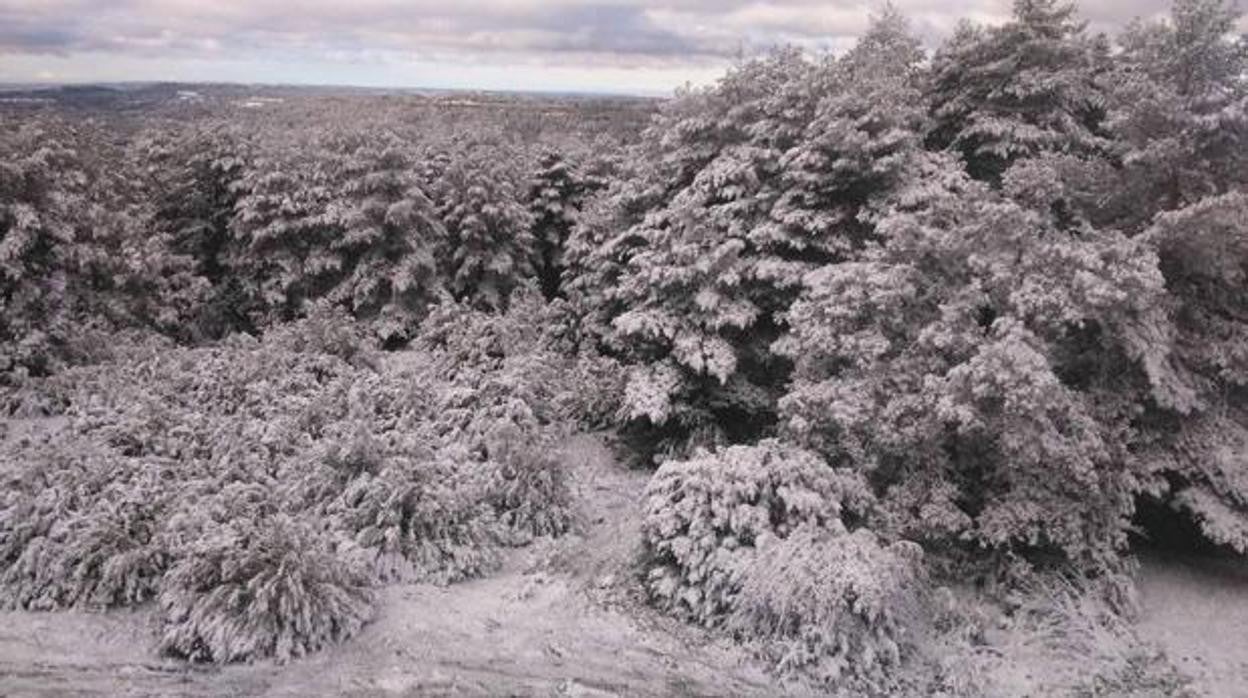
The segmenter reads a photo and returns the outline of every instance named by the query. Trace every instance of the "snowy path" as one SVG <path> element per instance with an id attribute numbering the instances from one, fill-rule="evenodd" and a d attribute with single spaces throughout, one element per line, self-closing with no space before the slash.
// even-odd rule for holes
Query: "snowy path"
<path id="1" fill-rule="evenodd" d="M 1217 698 L 1248 698 L 1248 564 L 1205 558 L 1183 558 L 1155 555 L 1144 558 L 1138 579 L 1143 610 L 1138 626 L 1141 637 L 1159 645 L 1179 670 L 1193 680 L 1191 688 L 1199 695 Z"/>

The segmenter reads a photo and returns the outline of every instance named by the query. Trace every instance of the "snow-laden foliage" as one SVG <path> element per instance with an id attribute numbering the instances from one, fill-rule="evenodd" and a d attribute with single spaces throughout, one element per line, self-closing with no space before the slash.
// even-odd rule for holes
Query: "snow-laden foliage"
<path id="1" fill-rule="evenodd" d="M 393 433 L 378 438 L 374 473 L 362 468 L 327 507 L 327 514 L 365 551 L 374 575 L 382 581 L 412 581 L 431 580 L 446 583 L 479 576 L 496 568 L 498 534 L 475 464 L 471 459 L 450 460 L 450 454 L 433 454 L 415 438 Z"/>
<path id="2" fill-rule="evenodd" d="M 785 539 L 769 538 L 742 572 L 741 586 L 727 625 L 740 636 L 756 642 L 781 673 L 798 673 L 834 687 L 852 679 L 887 691 L 889 674 L 901 666 L 908 647 L 925 623 L 924 580 L 921 568 L 922 551 L 916 544 L 904 542 L 886 545 L 864 528 L 850 533 L 834 533 L 804 525 Z"/>
<path id="3" fill-rule="evenodd" d="M 934 55 L 928 92 L 934 121 L 929 141 L 935 148 L 952 150 L 964 156 L 969 172 L 978 179 L 996 179 L 1015 161 L 1044 153 L 1093 154 L 1105 151 L 1109 145 L 1101 123 L 1105 116 L 1104 74 L 1109 68 L 1109 44 L 1105 38 L 1087 36 L 1073 4 L 1065 0 L 1015 0 L 1012 20 L 1002 25 L 986 28 L 966 24 Z"/>
<path id="4" fill-rule="evenodd" d="M 537 170 L 531 178 L 527 195 L 527 204 L 532 217 L 532 234 L 534 249 L 532 268 L 544 296 L 549 300 L 563 295 L 563 276 L 565 268 L 564 251 L 572 231 L 576 225 L 586 199 L 600 184 L 582 171 L 578 165 L 559 152 L 550 152 L 543 155 L 539 161 Z"/>
<path id="5" fill-rule="evenodd" d="M 245 517 L 207 529 L 201 538 L 188 546 L 163 581 L 159 601 L 161 616 L 160 651 L 193 660 L 223 663 L 273 657 L 282 661 L 298 657 L 351 637 L 373 617 L 372 596 L 366 577 L 336 554 L 333 539 L 307 523 L 281 515 L 271 518 L 250 519 Z"/>
<path id="6" fill-rule="evenodd" d="M 447 163 L 439 168 L 430 186 L 431 195 L 447 236 L 438 249 L 438 262 L 446 287 L 457 300 L 488 309 L 502 309 L 511 291 L 523 280 L 532 274 L 533 216 L 524 203 L 524 161 L 520 154 L 497 142 L 473 142 L 457 145 L 449 155 L 443 155 Z"/>
<path id="7" fill-rule="evenodd" d="M 311 143 L 289 144 L 282 141 L 259 155 L 239 186 L 243 189 L 232 224 L 236 235 L 245 242 L 235 263 L 268 321 L 290 319 L 302 313 L 307 302 L 322 299 L 349 309 L 356 318 L 373 322 L 381 340 L 405 340 L 441 292 L 435 254 L 446 236 L 439 215 L 423 188 L 413 147 L 384 130 L 359 133 L 328 133 Z"/>
<path id="8" fill-rule="evenodd" d="M 214 662 L 297 656 L 353 634 L 370 615 L 365 586 L 396 581 L 452 582 L 488 573 L 499 565 L 499 547 L 566 533 L 571 523 L 571 495 L 557 441 L 574 415 L 577 357 L 556 351 L 571 335 L 552 321 L 562 313 L 532 291 L 515 297 L 510 314 L 494 315 L 464 307 L 448 308 L 417 342 L 423 349 L 392 358 L 376 354 L 370 334 L 339 306 L 322 305 L 304 319 L 275 328 L 260 341 L 243 335 L 203 348 L 155 348 L 105 365 L 73 368 L 49 381 L 68 424 L 48 442 L 4 442 L 6 492 L 0 502 L 0 592 L 6 605 L 32 609 L 133 606 L 159 596 L 164 622 L 162 646 L 173 654 Z"/>
<path id="9" fill-rule="evenodd" d="M 864 482 L 855 473 L 831 469 L 819 456 L 769 439 L 754 446 L 734 446 L 715 453 L 703 452 L 686 461 L 668 461 L 658 469 L 647 488 L 645 515 L 642 527 L 648 569 L 646 585 L 654 601 L 665 609 L 707 625 L 719 624 L 734 607 L 745 569 L 753 562 L 756 547 L 771 538 L 785 539 L 804 524 L 838 534 L 846 534 L 846 524 L 867 515 L 873 502 Z"/>
<path id="10" fill-rule="evenodd" d="M 1148 226 L 1156 212 L 1174 211 L 1209 197 L 1244 188 L 1248 151 L 1243 144 L 1248 134 L 1248 86 L 1244 78 L 1248 47 L 1235 28 L 1240 16 L 1233 3 L 1225 0 L 1176 0 L 1169 19 L 1133 24 L 1120 39 L 1121 53 L 1115 58 L 1108 122 L 1118 140 L 1126 176 L 1116 182 L 1121 214 L 1133 231 Z"/>
<path id="11" fill-rule="evenodd" d="M 151 269 L 146 282 L 151 285 L 143 311 L 146 320 L 161 331 L 189 342 L 222 337 L 232 332 L 251 329 L 252 304 L 233 265 L 240 248 L 231 225 L 242 190 L 241 183 L 249 165 L 251 147 L 246 136 L 230 124 L 211 123 L 183 130 L 153 129 L 139 137 L 131 149 L 137 161 L 135 168 L 153 203 L 149 260 L 161 262 Z"/>
<path id="12" fill-rule="evenodd" d="M 572 524 L 572 496 L 567 473 L 552 440 L 526 433 L 514 425 L 503 424 L 486 436 L 487 455 L 492 466 L 487 484 L 487 497 L 500 521 L 508 530 L 515 533 L 518 541 L 524 542 L 535 536 L 557 536 L 567 532 Z"/>
<path id="13" fill-rule="evenodd" d="M 125 291 L 148 261 L 141 254 L 142 206 L 123 170 L 110 167 L 110 161 L 121 157 L 106 135 L 89 126 L 50 118 L 39 123 L 19 123 L 0 134 L 0 381 L 19 384 L 25 376 L 44 376 L 66 365 L 92 359 L 108 332 L 132 323 L 132 309 Z"/>
<path id="14" fill-rule="evenodd" d="M 937 157 L 916 174 L 915 185 L 880 222 L 881 244 L 858 262 L 825 267 L 807 277 L 807 290 L 788 315 L 792 333 L 778 348 L 796 361 L 795 381 L 782 403 L 788 435 L 870 475 L 898 533 L 931 542 L 973 541 L 982 547 L 1051 547 L 1085 563 L 1111 564 L 1123 544 L 1135 494 L 1154 485 L 1147 472 L 1127 468 L 1131 420 L 1138 412 L 1128 397 L 1165 356 L 1154 335 L 1164 291 L 1154 253 L 1144 242 L 1082 224 L 1069 234 L 1062 228 L 1076 224 L 1053 213 L 1052 201 L 1064 198 L 1064 186 L 1049 167 L 1020 163 L 1005 176 L 1009 195 L 1000 195 L 950 169 L 948 162 Z"/>
<path id="15" fill-rule="evenodd" d="M 816 265 L 853 256 L 870 232 L 863 219 L 889 189 L 921 142 L 923 118 L 915 68 L 920 55 L 902 20 L 891 14 L 880 19 L 856 49 L 839 60 L 810 61 L 793 49 L 740 65 L 713 89 L 685 95 L 663 109 L 637 148 L 631 178 L 607 191 L 607 204 L 592 207 L 568 249 L 577 278 L 572 283 L 602 324 L 607 344 L 636 368 L 630 375 L 625 415 L 658 452 L 681 453 L 695 445 L 743 441 L 765 435 L 774 422 L 775 405 L 790 365 L 769 348 L 784 331 L 782 315 L 799 291 L 803 274 Z"/>
<path id="16" fill-rule="evenodd" d="M 1142 452 L 1164 474 L 1171 489 L 1172 505 L 1191 514 L 1211 541 L 1248 553 L 1248 472 L 1243 456 L 1248 437 L 1248 356 L 1244 349 L 1248 333 L 1248 275 L 1248 200 L 1245 196 L 1248 146 L 1248 42 L 1232 35 L 1239 15 L 1229 3 L 1218 0 L 1178 0 L 1168 21 L 1136 25 L 1125 35 L 1119 63 L 1112 122 L 1124 143 L 1124 173 L 1117 193 L 1125 224 L 1155 247 L 1167 291 L 1165 303 L 1169 352 L 1154 383 L 1176 387 L 1163 393 L 1153 386 L 1154 402 L 1144 420 L 1150 440 Z M 1169 398 L 1176 390 L 1182 399 Z"/>
<path id="17" fill-rule="evenodd" d="M 165 483 L 174 471 L 172 462 L 157 460 L 132 461 L 103 450 L 88 440 L 60 435 L 6 449 L 5 493 L 0 501 L 0 596 L 5 606 L 36 610 L 76 607 L 100 609 L 139 604 L 154 597 L 171 556 L 160 534 L 160 524 L 175 493 Z"/>
<path id="18" fill-rule="evenodd" d="M 875 502 L 865 481 L 853 471 L 832 468 L 816 454 L 767 439 L 754 446 L 734 446 L 715 453 L 703 452 L 688 461 L 669 461 L 659 468 L 647 489 L 645 517 L 642 526 L 647 571 L 645 582 L 653 601 L 663 609 L 706 625 L 723 628 L 755 647 L 782 674 L 799 674 L 833 686 L 847 680 L 885 685 L 889 672 L 900 666 L 905 647 L 914 641 L 905 635 L 928 622 L 923 590 L 922 551 L 914 542 L 884 543 L 862 525 L 872 520 Z"/>
<path id="19" fill-rule="evenodd" d="M 435 397 L 436 428 L 443 437 L 474 449 L 483 449 L 488 432 L 500 423 L 512 423 L 528 433 L 567 421 L 595 426 L 613 420 L 622 398 L 621 369 L 614 361 L 601 356 L 565 301 L 544 302 L 540 294 L 528 286 L 517 289 L 509 298 L 505 314 L 476 310 L 465 304 L 441 306 L 426 322 L 415 344 L 429 355 L 431 362 L 421 374 L 448 381 L 449 387 Z"/>

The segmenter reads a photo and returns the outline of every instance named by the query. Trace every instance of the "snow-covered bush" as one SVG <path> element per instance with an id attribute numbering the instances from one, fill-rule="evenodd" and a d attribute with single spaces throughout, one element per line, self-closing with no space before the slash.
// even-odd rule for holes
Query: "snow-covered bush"
<path id="1" fill-rule="evenodd" d="M 160 651 L 193 660 L 223 663 L 272 657 L 286 661 L 351 637 L 373 616 L 372 596 L 366 575 L 348 565 L 336 551 L 334 539 L 310 525 L 282 515 L 266 519 L 243 518 L 205 530 L 204 536 L 179 553 L 179 560 L 163 580 L 159 601 L 162 621 Z"/>
<path id="2" fill-rule="evenodd" d="M 502 422 L 510 423 L 531 434 L 577 422 L 599 424 L 610 422 L 618 411 L 621 376 L 616 363 L 600 355 L 581 333 L 568 305 L 560 299 L 548 304 L 536 290 L 526 285 L 515 290 L 508 300 L 506 312 L 494 313 L 474 309 L 464 304 L 446 305 L 433 312 L 414 343 L 430 360 L 415 378 L 428 384 L 445 383 L 434 397 L 433 424 L 441 435 L 478 450 L 484 445 L 484 436 Z"/>
<path id="3" fill-rule="evenodd" d="M 324 354 L 336 357 L 358 367 L 376 367 L 378 362 L 376 337 L 368 335 L 365 325 L 357 322 L 344 310 L 327 302 L 319 302 L 312 305 L 306 316 L 295 321 L 278 325 L 266 333 L 265 343 L 279 349 L 296 353 Z"/>
<path id="4" fill-rule="evenodd" d="M 921 548 L 907 541 L 886 545 L 865 528 L 847 534 L 804 525 L 786 538 L 769 538 L 742 570 L 740 587 L 726 626 L 739 636 L 757 644 L 762 654 L 773 662 L 780 673 L 797 673 L 833 686 L 849 679 L 887 686 L 888 674 L 900 668 L 906 651 L 927 621 L 925 607 L 926 582 L 921 567 Z"/>
<path id="5" fill-rule="evenodd" d="M 41 441 L 4 449 L 3 458 L 11 470 L 5 474 L 5 492 L 0 501 L 0 598 L 6 606 L 37 610 L 78 607 L 100 609 L 140 604 L 154 596 L 171 557 L 159 531 L 174 493 L 166 485 L 173 463 L 120 458 L 98 443 L 66 434 L 56 436 L 56 442 Z"/>
<path id="6" fill-rule="evenodd" d="M 768 439 L 755 446 L 736 446 L 681 462 L 669 461 L 659 468 L 647 489 L 646 508 L 642 528 L 647 574 L 644 583 L 659 607 L 705 625 L 723 628 L 757 649 L 779 672 L 796 674 L 832 685 L 849 679 L 881 687 L 902 662 L 911 632 L 929 622 L 920 547 L 908 542 L 885 543 L 862 525 L 873 517 L 874 500 L 858 473 L 832 469 L 817 455 Z"/>
<path id="7" fill-rule="evenodd" d="M 486 447 L 490 471 L 486 495 L 501 523 L 521 544 L 536 536 L 558 536 L 570 529 L 572 518 L 572 497 L 566 469 L 555 444 L 549 440 L 527 435 L 515 426 L 504 424 L 486 436 Z"/>
<path id="8" fill-rule="evenodd" d="M 769 539 L 784 539 L 803 526 L 844 534 L 847 526 L 869 515 L 873 500 L 863 481 L 854 473 L 832 469 L 817 455 L 768 439 L 756 446 L 734 446 L 715 453 L 702 453 L 687 461 L 669 461 L 658 469 L 648 486 L 642 530 L 647 570 L 646 585 L 656 605 L 706 625 L 717 625 L 734 609 L 745 571 L 756 557 L 755 549 Z"/>
<path id="9" fill-rule="evenodd" d="M 432 581 L 447 583 L 477 577 L 496 568 L 499 562 L 497 547 L 499 537 L 493 512 L 486 499 L 481 481 L 472 471 L 474 464 L 466 458 L 452 460 L 449 454 L 438 454 L 438 461 L 422 458 L 410 447 L 388 455 L 378 473 L 363 472 L 349 481 L 339 497 L 327 507 L 329 518 L 362 548 L 376 578 L 382 581 Z"/>

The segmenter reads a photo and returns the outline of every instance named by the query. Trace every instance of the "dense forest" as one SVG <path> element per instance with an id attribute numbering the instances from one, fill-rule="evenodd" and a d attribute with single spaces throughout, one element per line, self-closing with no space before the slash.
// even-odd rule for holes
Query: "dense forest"
<path id="1" fill-rule="evenodd" d="M 1143 655 L 1102 656 L 1134 609 L 1134 545 L 1174 526 L 1229 556 L 1248 555 L 1248 42 L 1235 32 L 1239 16 L 1226 0 L 1177 0 L 1166 20 L 1136 22 L 1116 37 L 1090 34 L 1074 7 L 1055 0 L 1015 0 L 1012 20 L 994 27 L 968 23 L 928 53 L 899 12 L 884 9 L 851 51 L 825 56 L 784 48 L 741 62 L 716 84 L 658 101 L 599 107 L 592 100 L 472 105 L 412 96 L 299 94 L 258 101 L 186 93 L 161 109 L 64 108 L 30 99 L 0 102 L 0 399 L 9 420 L 0 458 L 0 602 L 23 611 L 155 606 L 161 652 L 197 661 L 288 660 L 350 638 L 375 616 L 377 587 L 423 580 L 447 584 L 492 573 L 504 551 L 577 528 L 559 444 L 577 431 L 606 433 L 633 468 L 650 470 L 636 551 L 622 580 L 652 607 L 750 647 L 776 674 L 847 694 L 1002 695 L 992 664 L 1019 661 L 999 644 L 1003 626 L 1022 637 L 1055 633 L 1090 665 L 1052 693 L 1159 695 L 1169 678 Z"/>

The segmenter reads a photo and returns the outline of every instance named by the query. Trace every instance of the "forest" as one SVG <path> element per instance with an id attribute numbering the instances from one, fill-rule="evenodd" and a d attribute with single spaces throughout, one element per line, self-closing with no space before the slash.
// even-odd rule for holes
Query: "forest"
<path id="1" fill-rule="evenodd" d="M 386 588 L 490 578 L 517 551 L 576 536 L 598 513 L 577 502 L 575 439 L 592 433 L 638 481 L 628 550 L 609 577 L 628 614 L 654 614 L 740 648 L 784 690 L 842 695 L 1187 695 L 1182 676 L 1135 631 L 1137 550 L 1164 536 L 1235 561 L 1248 554 L 1248 41 L 1228 0 L 1175 0 L 1166 19 L 1138 21 L 1114 37 L 1089 32 L 1076 7 L 1059 0 L 1015 0 L 1011 21 L 990 27 L 969 22 L 929 52 L 902 13 L 886 7 L 852 49 L 833 55 L 782 47 L 740 62 L 717 83 L 661 100 L 463 96 L 189 87 L 138 103 L 0 98 L 0 606 L 14 612 L 150 610 L 153 654 L 191 663 L 293 662 L 350 643 L 384 613 Z"/>

